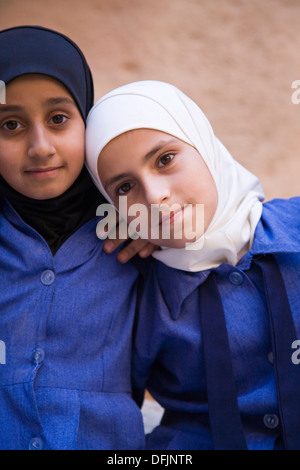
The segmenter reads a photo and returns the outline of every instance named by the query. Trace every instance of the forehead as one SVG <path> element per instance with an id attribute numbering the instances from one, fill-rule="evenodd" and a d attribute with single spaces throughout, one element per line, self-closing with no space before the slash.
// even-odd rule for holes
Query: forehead
<path id="1" fill-rule="evenodd" d="M 28 111 L 37 107 L 45 107 L 47 108 L 55 106 L 66 106 L 71 107 L 79 111 L 76 103 L 71 95 L 64 85 L 57 80 L 48 76 L 33 74 L 29 74 L 20 76 L 8 83 L 6 90 L 6 98 L 5 103 L 0 106 L 0 112 L 1 114 L 12 111 Z"/>
<path id="2" fill-rule="evenodd" d="M 98 171 L 103 171 L 103 164 L 105 164 L 105 169 L 113 165 L 115 170 L 115 164 L 126 165 L 134 164 L 138 160 L 136 159 L 144 160 L 146 155 L 150 152 L 153 154 L 156 148 L 164 146 L 169 140 L 176 140 L 175 138 L 163 132 L 151 129 L 140 128 L 142 129 L 134 129 L 123 133 L 117 136 L 108 142 L 100 152 L 98 159 Z"/>
<path id="3" fill-rule="evenodd" d="M 6 92 L 11 93 L 18 90 L 31 88 L 37 92 L 40 90 L 56 91 L 62 93 L 70 94 L 66 87 L 58 80 L 46 75 L 38 74 L 24 74 L 26 75 L 21 75 L 10 81 L 6 86 Z"/>
<path id="4" fill-rule="evenodd" d="M 127 131 L 112 139 L 103 149 L 99 154 L 105 153 L 108 151 L 112 151 L 118 147 L 126 145 L 125 150 L 129 148 L 138 151 L 146 149 L 154 146 L 158 146 L 160 147 L 169 143 L 184 143 L 176 137 L 165 132 L 159 130 L 144 128 L 140 128 Z"/>

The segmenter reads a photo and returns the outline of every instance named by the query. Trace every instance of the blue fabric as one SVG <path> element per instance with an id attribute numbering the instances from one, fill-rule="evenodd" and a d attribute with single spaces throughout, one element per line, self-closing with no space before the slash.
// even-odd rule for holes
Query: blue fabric
<path id="1" fill-rule="evenodd" d="M 208 405 L 208 394 L 206 378 L 206 363 L 204 359 L 201 302 L 211 271 L 215 273 L 216 285 L 221 301 L 225 319 L 237 399 L 244 433 L 248 449 L 275 449 L 290 448 L 283 433 L 281 420 L 284 415 L 286 429 L 294 429 L 293 444 L 300 449 L 300 422 L 292 419 L 293 414 L 299 416 L 300 400 L 299 380 L 300 364 L 292 364 L 292 344 L 282 344 L 286 349 L 285 358 L 294 373 L 282 380 L 277 372 L 281 366 L 273 342 L 274 331 L 280 337 L 279 323 L 271 324 L 272 316 L 276 309 L 274 305 L 278 300 L 274 294 L 269 298 L 259 260 L 265 259 L 273 274 L 278 266 L 277 286 L 278 292 L 285 292 L 288 309 L 284 307 L 283 316 L 290 312 L 296 340 L 300 340 L 300 197 L 287 200 L 275 200 L 264 204 L 262 216 L 256 230 L 252 248 L 235 267 L 225 263 L 216 269 L 195 273 L 185 272 L 170 268 L 155 260 L 152 264 L 141 300 L 137 325 L 134 356 L 134 381 L 137 400 L 141 403 L 145 386 L 166 411 L 161 424 L 148 436 L 147 447 L 151 449 L 214 449 Z M 277 394 L 286 387 L 280 380 L 290 381 L 288 388 L 298 399 L 291 400 L 289 412 L 281 409 L 282 405 Z M 222 390 L 227 386 L 226 381 L 221 385 L 217 379 L 211 385 L 215 394 L 222 400 Z M 229 418 L 222 426 L 230 439 L 231 428 L 230 410 L 227 410 Z M 214 342 L 215 336 L 212 330 L 209 340 L 212 347 L 219 348 L 221 344 Z M 219 369 L 221 375 L 222 360 L 221 351 Z M 214 315 L 213 304 L 208 314 Z"/>
<path id="2" fill-rule="evenodd" d="M 141 449 L 144 445 L 144 433 L 142 416 L 138 407 L 131 397 L 130 367 L 131 363 L 132 329 L 136 304 L 136 292 L 138 272 L 131 264 L 120 265 L 114 256 L 106 255 L 102 250 L 102 243 L 96 236 L 96 224 L 99 219 L 94 218 L 69 237 L 53 257 L 47 244 L 39 234 L 23 222 L 11 206 L 5 201 L 0 220 L 0 338 L 6 345 L 6 364 L 0 364 L 0 449 L 27 449 L 32 448 L 59 449 Z"/>
<path id="3" fill-rule="evenodd" d="M 264 278 L 265 289 L 267 293 L 268 307 L 270 315 L 271 331 L 273 347 L 273 353 L 275 357 L 275 369 L 279 407 L 283 438 L 287 450 L 299 450 L 300 443 L 300 417 L 299 394 L 294 392 L 300 390 L 300 373 L 298 368 L 292 359 L 291 354 L 291 349 L 297 335 L 294 322 L 287 295 L 284 282 L 279 269 L 277 262 L 269 256 L 260 257 L 256 262 L 262 270 Z"/>
<path id="4" fill-rule="evenodd" d="M 236 387 L 233 372 L 228 336 L 222 302 L 218 289 L 215 272 L 213 271 L 205 282 L 205 288 L 201 288 L 200 306 L 203 349 L 203 354 L 205 365 L 205 375 L 207 391 L 207 398 L 210 424 L 213 438 L 214 449 L 219 450 L 226 450 L 230 449 L 241 450 L 247 450 L 238 404 Z M 228 426 L 228 422 L 230 422 L 231 429 L 230 433 L 227 432 Z M 240 279 L 235 272 L 235 283 Z"/>
<path id="5" fill-rule="evenodd" d="M 0 31 L 0 79 L 7 83 L 21 75 L 34 73 L 47 75 L 58 80 L 65 85 L 72 95 L 78 106 L 84 120 L 85 120 L 93 103 L 94 97 L 94 89 L 92 77 L 89 67 L 82 52 L 76 44 L 70 39 L 64 35 L 56 31 L 38 26 L 18 26 Z"/>

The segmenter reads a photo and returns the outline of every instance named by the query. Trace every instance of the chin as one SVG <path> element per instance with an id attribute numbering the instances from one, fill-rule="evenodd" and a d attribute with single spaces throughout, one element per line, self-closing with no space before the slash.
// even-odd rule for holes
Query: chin
<path id="1" fill-rule="evenodd" d="M 156 243 L 152 242 L 153 244 L 158 245 L 161 247 L 178 249 L 182 249 L 186 247 L 189 244 L 194 242 L 195 240 L 178 239 L 178 240 L 172 239 L 174 240 L 161 240 L 157 243 L 157 241 L 155 241 Z"/>
<path id="2" fill-rule="evenodd" d="M 35 191 L 34 195 L 28 196 L 34 199 L 40 200 L 44 200 L 53 199 L 62 195 L 66 190 L 65 188 L 56 188 L 51 189 L 49 188 L 48 190 L 44 189 L 41 191 Z"/>

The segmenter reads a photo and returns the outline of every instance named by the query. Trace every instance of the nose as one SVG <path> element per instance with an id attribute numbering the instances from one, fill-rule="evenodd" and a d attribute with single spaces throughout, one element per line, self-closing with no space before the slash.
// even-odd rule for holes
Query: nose
<path id="1" fill-rule="evenodd" d="M 168 203 L 170 196 L 170 188 L 166 180 L 160 176 L 152 177 L 144 181 L 144 194 L 145 200 L 149 206 L 154 205 L 159 205 Z"/>
<path id="2" fill-rule="evenodd" d="M 52 142 L 50 133 L 44 127 L 41 123 L 33 126 L 29 132 L 28 149 L 28 155 L 30 158 L 43 159 L 47 159 L 55 154 L 55 148 Z"/>

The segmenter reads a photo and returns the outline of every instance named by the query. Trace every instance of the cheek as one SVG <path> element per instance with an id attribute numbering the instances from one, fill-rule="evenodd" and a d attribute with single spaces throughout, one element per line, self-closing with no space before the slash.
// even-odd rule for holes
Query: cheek
<path id="1" fill-rule="evenodd" d="M 191 177 L 186 179 L 185 187 L 190 188 L 191 192 L 197 195 L 198 203 L 202 203 L 206 204 L 210 206 L 214 206 L 218 198 L 216 186 L 213 178 L 210 172 L 203 161 L 195 168 Z"/>
<path id="2" fill-rule="evenodd" d="M 215 214 L 218 202 L 218 196 L 217 189 L 213 180 L 211 176 L 207 181 L 207 183 L 203 190 L 204 196 L 203 194 L 204 212 L 204 227 L 205 231 L 206 231 Z"/>
<path id="3" fill-rule="evenodd" d="M 83 132 L 81 128 L 78 134 L 74 133 L 66 139 L 62 139 L 60 143 L 60 152 L 62 157 L 68 161 L 69 167 L 74 168 L 74 171 L 78 170 L 78 168 L 82 167 L 84 163 L 85 153 L 84 134 L 84 130 Z"/>
<path id="4" fill-rule="evenodd" d="M 149 235 L 151 232 L 150 218 L 151 219 L 150 213 L 150 209 L 143 204 L 139 203 L 129 204 L 127 210 L 126 209 L 125 204 L 123 207 L 119 206 L 120 214 L 125 221 L 128 225 L 128 232 L 130 237 L 134 239 L 136 232 L 143 240 L 149 239 Z"/>
<path id="5" fill-rule="evenodd" d="M 111 157 L 109 153 L 105 148 L 100 154 L 98 158 L 97 164 L 97 168 L 98 176 L 100 180 L 102 185 L 105 186 L 109 179 L 114 177 L 119 168 L 114 165 L 114 159 L 112 155 Z M 119 202 L 119 196 L 115 193 L 115 188 L 109 190 L 108 193 L 109 197 L 113 200 L 117 206 Z"/>
<path id="6" fill-rule="evenodd" d="M 218 201 L 218 195 L 216 186 L 214 181 L 209 170 L 205 167 L 201 166 L 195 170 L 194 175 L 187 176 L 185 180 L 183 191 L 185 194 L 185 200 L 191 203 L 204 205 L 204 210 L 205 230 L 206 230 L 213 217 L 217 207 Z"/>
<path id="7" fill-rule="evenodd" d="M 81 145 L 75 146 L 74 150 L 74 154 L 76 157 L 76 161 L 77 159 L 78 163 L 82 164 L 84 163 L 85 155 L 85 147 L 83 142 L 81 142 Z"/>
<path id="8" fill-rule="evenodd" d="M 9 177 L 16 178 L 20 171 L 20 158 L 18 158 L 21 153 L 15 150 L 17 149 L 9 148 L 12 146 L 5 146 L 4 148 L 0 146 L 0 174 L 6 179 Z"/>

